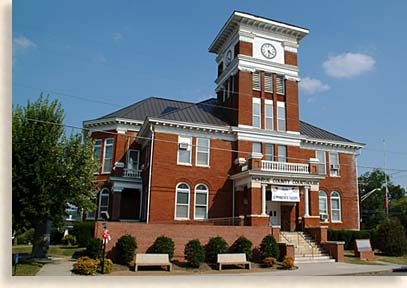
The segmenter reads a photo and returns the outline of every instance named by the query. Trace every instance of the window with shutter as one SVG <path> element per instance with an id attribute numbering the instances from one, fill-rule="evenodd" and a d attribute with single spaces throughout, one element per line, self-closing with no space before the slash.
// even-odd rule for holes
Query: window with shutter
<path id="1" fill-rule="evenodd" d="M 265 73 L 264 76 L 264 91 L 266 92 L 273 93 L 273 78 L 271 73 Z"/>
<path id="2" fill-rule="evenodd" d="M 282 75 L 278 75 L 276 78 L 276 91 L 278 94 L 285 95 L 285 89 L 284 76 Z"/>
<path id="3" fill-rule="evenodd" d="M 260 91 L 261 89 L 261 82 L 260 71 L 256 71 L 252 73 L 252 88 L 253 90 L 257 90 Z"/>

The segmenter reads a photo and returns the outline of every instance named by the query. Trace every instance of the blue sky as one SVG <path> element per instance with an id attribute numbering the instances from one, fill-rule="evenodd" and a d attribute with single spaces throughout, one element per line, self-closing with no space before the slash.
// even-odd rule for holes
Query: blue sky
<path id="1" fill-rule="evenodd" d="M 60 100 L 66 113 L 66 124 L 80 126 L 83 120 L 96 118 L 150 96 L 162 97 L 195 102 L 214 96 L 216 70 L 215 55 L 208 53 L 208 47 L 234 9 L 308 28 L 311 33 L 302 40 L 299 52 L 299 63 L 302 80 L 300 87 L 300 119 L 350 139 L 367 144 L 358 159 L 359 173 L 371 170 L 363 167 L 384 167 L 383 138 L 386 143 L 387 167 L 393 181 L 407 188 L 406 103 L 405 77 L 407 40 L 405 36 L 407 1 L 401 1 L 148 1 L 47 1 L 32 1 L 13 1 L 13 104 L 25 105 L 28 99 L 34 100 L 42 92 Z"/>

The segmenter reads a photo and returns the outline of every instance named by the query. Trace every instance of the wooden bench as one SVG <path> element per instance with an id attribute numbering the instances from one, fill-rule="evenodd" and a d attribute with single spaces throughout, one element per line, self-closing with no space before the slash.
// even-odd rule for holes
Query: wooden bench
<path id="1" fill-rule="evenodd" d="M 167 254 L 148 254 L 138 253 L 137 255 L 136 253 L 135 265 L 135 269 L 136 273 L 138 271 L 138 267 L 143 266 L 164 266 L 168 267 L 168 271 L 172 271 L 172 265 L 169 260 L 169 255 Z"/>
<path id="2" fill-rule="evenodd" d="M 248 267 L 249 271 L 251 268 L 251 264 L 250 262 L 246 260 L 246 254 L 244 253 L 226 253 L 224 254 L 218 254 L 217 257 L 218 269 L 220 270 L 222 269 L 222 265 L 244 265 L 244 268 Z"/>

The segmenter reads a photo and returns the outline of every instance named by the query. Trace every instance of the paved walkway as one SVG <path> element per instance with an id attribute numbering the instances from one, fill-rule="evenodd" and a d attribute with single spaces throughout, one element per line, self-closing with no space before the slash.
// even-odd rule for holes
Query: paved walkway
<path id="1" fill-rule="evenodd" d="M 164 274 L 151 276 L 142 276 L 142 278 L 148 277 L 151 278 L 163 276 L 178 277 L 188 277 L 195 276 L 212 278 L 213 277 L 223 277 L 227 276 L 240 277 L 246 277 L 261 276 L 265 277 L 280 276 L 318 276 L 353 275 L 358 275 L 356 274 L 366 275 L 366 273 L 376 273 L 386 271 L 391 271 L 394 269 L 402 267 L 401 265 L 392 264 L 380 265 L 360 265 L 335 262 L 337 263 L 324 263 L 302 264 L 298 264 L 298 269 L 294 270 L 282 270 L 271 272 L 254 272 L 232 273 L 227 273 L 227 270 L 222 273 L 213 273 L 183 275 Z M 54 258 L 52 263 L 45 264 L 37 274 L 36 276 L 74 276 L 75 274 L 71 273 L 72 266 L 74 262 L 68 258 Z M 136 276 L 135 272 L 130 274 Z"/>

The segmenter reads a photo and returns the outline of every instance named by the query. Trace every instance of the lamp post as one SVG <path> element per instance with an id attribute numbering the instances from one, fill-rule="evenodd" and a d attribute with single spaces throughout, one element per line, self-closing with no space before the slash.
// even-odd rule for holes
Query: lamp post
<path id="1" fill-rule="evenodd" d="M 102 265 L 102 274 L 104 274 L 104 270 L 105 258 L 106 245 L 109 240 L 111 240 L 110 234 L 107 228 L 107 224 L 105 221 L 103 224 L 104 229 L 102 237 L 103 239 L 103 246 Z M 109 218 L 109 214 L 107 211 L 103 211 L 101 214 L 102 217 L 106 222 Z"/>

